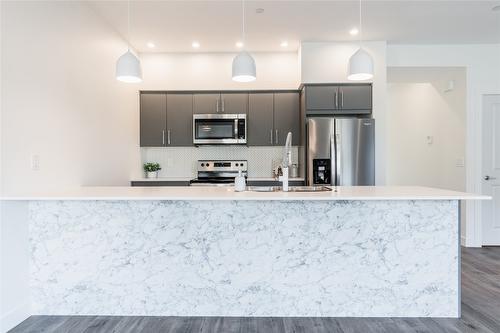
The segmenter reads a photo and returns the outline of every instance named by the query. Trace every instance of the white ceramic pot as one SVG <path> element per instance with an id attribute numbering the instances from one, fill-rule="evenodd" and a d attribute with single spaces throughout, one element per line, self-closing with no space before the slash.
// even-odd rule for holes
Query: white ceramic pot
<path id="1" fill-rule="evenodd" d="M 146 178 L 150 179 L 151 178 L 158 178 L 158 171 L 154 171 L 152 172 L 146 172 Z"/>

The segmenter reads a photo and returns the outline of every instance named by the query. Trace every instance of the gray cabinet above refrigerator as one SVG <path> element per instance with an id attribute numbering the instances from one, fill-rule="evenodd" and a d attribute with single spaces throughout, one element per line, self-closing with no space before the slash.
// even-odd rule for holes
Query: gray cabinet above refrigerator
<path id="1" fill-rule="evenodd" d="M 306 115 L 355 115 L 370 114 L 372 111 L 372 83 L 363 83 L 361 84 L 304 84 Z"/>

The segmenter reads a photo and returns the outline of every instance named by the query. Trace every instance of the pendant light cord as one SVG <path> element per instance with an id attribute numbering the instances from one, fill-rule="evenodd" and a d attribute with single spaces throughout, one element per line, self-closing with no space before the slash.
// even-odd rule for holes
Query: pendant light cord
<path id="1" fill-rule="evenodd" d="M 361 1 L 363 0 L 359 0 L 359 43 L 361 48 L 362 42 L 362 32 L 363 34 L 362 25 L 362 12 L 361 8 L 362 6 Z"/>
<path id="2" fill-rule="evenodd" d="M 246 46 L 245 39 L 245 2 L 246 1 L 242 0 L 242 36 L 243 48 L 247 47 Z"/>
<path id="3" fill-rule="evenodd" d="M 127 3 L 127 41 L 128 49 L 130 52 L 130 0 L 128 0 Z"/>

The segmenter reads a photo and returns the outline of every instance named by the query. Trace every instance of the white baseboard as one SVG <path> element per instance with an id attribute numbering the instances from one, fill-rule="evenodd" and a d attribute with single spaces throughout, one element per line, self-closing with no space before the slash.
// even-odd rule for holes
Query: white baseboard
<path id="1" fill-rule="evenodd" d="M 0 321 L 0 332 L 5 333 L 19 324 L 26 319 L 31 316 L 30 305 L 29 303 L 25 303 L 7 312 L 1 316 Z"/>

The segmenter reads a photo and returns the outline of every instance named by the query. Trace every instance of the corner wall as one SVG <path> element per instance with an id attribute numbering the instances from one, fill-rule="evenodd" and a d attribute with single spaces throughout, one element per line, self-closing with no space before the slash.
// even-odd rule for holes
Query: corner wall
<path id="1" fill-rule="evenodd" d="M 126 185 L 130 177 L 130 166 L 141 158 L 136 139 L 138 135 L 138 109 L 137 86 L 125 84 L 115 81 L 115 61 L 126 49 L 126 45 L 121 38 L 94 13 L 85 2 L 31 1 L 2 1 L 1 39 L 2 65 L 2 150 L 3 192 L 10 193 L 21 191 L 32 191 L 86 185 Z M 32 170 L 32 155 L 39 155 L 39 171 Z"/>

